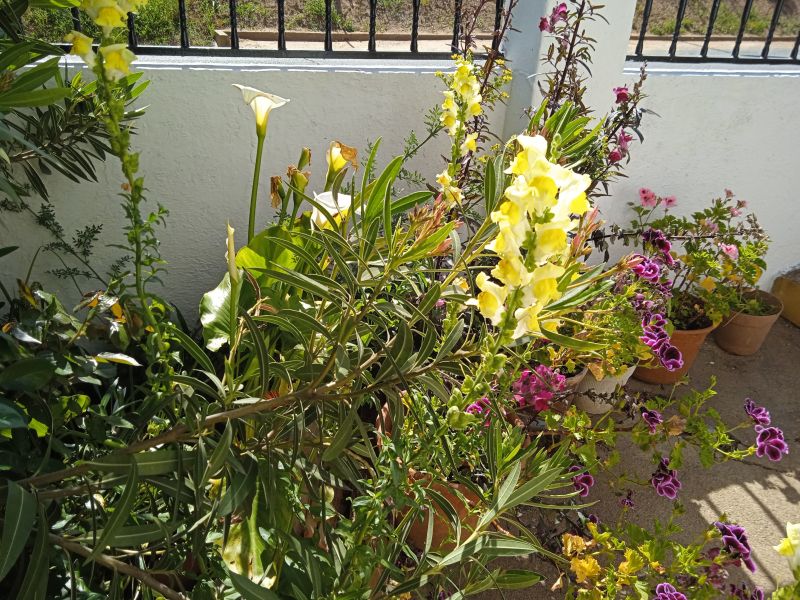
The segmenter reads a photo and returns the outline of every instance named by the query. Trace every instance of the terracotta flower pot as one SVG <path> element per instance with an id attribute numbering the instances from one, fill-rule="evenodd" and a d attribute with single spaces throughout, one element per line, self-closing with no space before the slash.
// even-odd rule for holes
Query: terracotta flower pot
<path id="1" fill-rule="evenodd" d="M 585 393 L 591 391 L 597 394 L 611 394 L 620 386 L 624 386 L 630 378 L 636 366 L 632 366 L 617 375 L 606 376 L 601 380 L 597 380 L 592 372 L 587 372 L 576 387 L 574 401 L 575 406 L 584 411 L 591 414 L 602 414 L 607 412 L 612 409 L 612 404 L 596 400 Z"/>
<path id="2" fill-rule="evenodd" d="M 432 481 L 431 476 L 409 469 L 409 478 L 422 482 L 446 499 L 456 511 L 461 525 L 460 542 L 465 541 L 478 525 L 479 515 L 473 511 L 482 501 L 474 492 L 462 484 L 445 481 Z M 433 501 L 429 501 L 429 506 L 422 509 L 422 518 L 417 518 L 410 527 L 407 539 L 411 545 L 419 550 L 424 549 L 426 543 L 431 511 L 433 514 L 433 519 L 431 543 L 430 549 L 435 552 L 448 552 L 455 547 L 455 531 L 451 525 L 449 519 L 440 506 Z"/>
<path id="3" fill-rule="evenodd" d="M 410 468 L 408 472 L 409 479 L 423 482 L 424 486 L 432 489 L 447 500 L 455 510 L 461 523 L 461 541 L 465 540 L 477 526 L 479 515 L 471 513 L 481 500 L 474 492 L 462 484 L 446 481 L 433 481 L 430 474 L 422 473 Z M 418 517 L 411 525 L 407 539 L 411 545 L 419 550 L 424 549 L 426 543 L 430 513 L 433 512 L 432 536 L 430 550 L 437 552 L 447 552 L 455 547 L 455 532 L 450 523 L 449 519 L 440 506 L 433 501 L 429 501 L 429 506 L 422 509 L 422 518 Z M 384 403 L 375 423 L 376 430 L 391 436 L 393 429 L 390 406 Z M 377 437 L 378 449 L 382 448 L 380 436 Z M 404 516 L 409 509 L 400 512 Z"/>
<path id="4" fill-rule="evenodd" d="M 736 355 L 745 356 L 754 354 L 759 350 L 774 324 L 779 317 L 783 309 L 783 304 L 776 296 L 760 290 L 754 293 L 774 308 L 774 313 L 767 315 L 751 315 L 740 312 L 734 314 L 718 328 L 714 335 L 717 345 L 727 352 Z"/>
<path id="5" fill-rule="evenodd" d="M 681 351 L 684 365 L 675 371 L 669 371 L 662 367 L 648 367 L 640 366 L 635 370 L 633 377 L 640 381 L 653 384 L 674 384 L 686 374 L 693 364 L 704 342 L 715 326 L 711 325 L 702 329 L 686 330 L 675 330 L 670 337 L 671 343 Z"/>

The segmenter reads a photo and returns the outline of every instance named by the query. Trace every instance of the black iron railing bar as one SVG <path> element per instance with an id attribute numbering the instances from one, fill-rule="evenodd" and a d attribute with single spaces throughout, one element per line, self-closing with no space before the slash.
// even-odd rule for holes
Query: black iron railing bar
<path id="1" fill-rule="evenodd" d="M 680 0 L 672 39 L 669 49 L 669 56 L 675 56 L 677 51 L 677 44 L 679 39 L 684 18 L 687 5 L 688 5 L 688 0 Z"/>
<path id="2" fill-rule="evenodd" d="M 453 27 L 453 33 L 451 45 L 451 49 L 453 53 L 457 53 L 459 50 L 459 42 L 461 31 L 462 7 L 462 0 L 455 0 Z"/>
<path id="3" fill-rule="evenodd" d="M 130 49 L 135 52 L 138 48 L 138 38 L 136 32 L 135 21 L 136 17 L 134 13 L 127 13 L 128 43 Z"/>
<path id="4" fill-rule="evenodd" d="M 741 19 L 740 25 L 734 46 L 732 53 L 734 58 L 738 58 L 743 38 L 746 31 L 747 22 L 748 23 L 754 0 L 746 0 Z"/>
<path id="5" fill-rule="evenodd" d="M 229 0 L 230 24 L 230 48 L 233 50 L 239 50 L 238 20 L 237 17 L 237 0 Z"/>
<path id="6" fill-rule="evenodd" d="M 770 48 L 781 14 L 784 0 L 777 0 L 773 13 L 766 39 L 764 47 L 761 53 L 762 58 L 769 58 Z"/>
<path id="7" fill-rule="evenodd" d="M 188 48 L 190 45 L 186 7 L 185 0 L 178 0 L 179 12 L 180 43 L 182 48 Z"/>
<path id="8" fill-rule="evenodd" d="M 646 33 L 652 9 L 653 0 L 646 0 L 642 15 L 642 19 L 639 37 L 637 43 L 635 50 L 635 55 L 641 56 L 643 52 Z"/>
<path id="9" fill-rule="evenodd" d="M 329 52 L 333 51 L 332 32 L 333 9 L 332 0 L 325 0 L 325 28 L 324 49 Z"/>
<path id="10" fill-rule="evenodd" d="M 377 0 L 370 0 L 369 5 L 369 21 L 368 44 L 368 52 L 372 53 L 376 52 L 376 27 L 377 5 Z"/>
<path id="11" fill-rule="evenodd" d="M 418 53 L 419 22 L 420 14 L 420 0 L 412 0 L 412 24 L 411 37 L 410 52 L 414 53 Z"/>
<path id="12" fill-rule="evenodd" d="M 710 40 L 713 34 L 714 27 L 718 16 L 718 13 L 721 0 L 713 0 L 712 6 L 710 11 L 708 25 L 700 55 L 704 58 L 707 56 Z"/>

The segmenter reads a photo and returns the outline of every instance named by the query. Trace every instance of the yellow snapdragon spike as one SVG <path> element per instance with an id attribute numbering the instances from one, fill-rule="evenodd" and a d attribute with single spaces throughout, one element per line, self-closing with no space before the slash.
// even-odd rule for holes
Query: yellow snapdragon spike
<path id="1" fill-rule="evenodd" d="M 266 134 L 269 114 L 274 109 L 283 106 L 289 102 L 289 100 L 270 93 L 264 92 L 257 89 L 239 84 L 232 84 L 242 92 L 244 102 L 249 105 L 255 114 L 257 135 L 263 138 Z"/>
<path id="2" fill-rule="evenodd" d="M 115 81 L 130 73 L 130 65 L 137 57 L 128 49 L 126 44 L 112 44 L 105 46 L 101 46 L 99 50 L 103 57 L 104 70 L 107 78 L 111 80 Z"/>
<path id="3" fill-rule="evenodd" d="M 451 185 L 452 179 L 448 172 L 446 170 L 441 173 L 437 175 L 436 180 L 442 187 L 447 187 Z"/>
<path id="4" fill-rule="evenodd" d="M 540 215 L 544 213 L 545 209 L 553 208 L 557 202 L 556 196 L 558 192 L 558 188 L 555 181 L 549 176 L 540 175 L 534 177 L 531 181 L 531 186 L 536 192 L 533 204 L 533 212 Z"/>
<path id="5" fill-rule="evenodd" d="M 96 24 L 104 28 L 120 28 L 125 26 L 125 15 L 119 7 L 104 7 L 99 9 L 97 17 L 94 20 Z"/>
<path id="6" fill-rule="evenodd" d="M 558 280 L 566 271 L 565 267 L 548 262 L 536 269 L 533 274 L 533 293 L 537 300 L 544 305 L 553 300 L 558 298 L 561 294 L 558 290 Z"/>

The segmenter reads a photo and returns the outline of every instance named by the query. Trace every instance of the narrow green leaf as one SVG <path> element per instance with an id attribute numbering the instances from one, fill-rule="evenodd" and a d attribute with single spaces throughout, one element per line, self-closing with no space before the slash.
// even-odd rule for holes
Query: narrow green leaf
<path id="1" fill-rule="evenodd" d="M 182 347 L 192 356 L 202 369 L 213 373 L 215 370 L 209 357 L 194 340 L 175 325 L 169 325 L 170 335 L 176 338 Z"/>
<path id="2" fill-rule="evenodd" d="M 9 480 L 7 486 L 7 496 L 2 535 L 0 539 L 0 581 L 6 576 L 17 560 L 31 532 L 36 515 L 37 503 L 35 497 L 14 482 Z"/>
<path id="3" fill-rule="evenodd" d="M 236 591 L 240 594 L 243 600 L 280 600 L 279 596 L 272 591 L 258 584 L 247 577 L 239 574 L 232 571 L 228 571 L 232 584 Z"/>
<path id="4" fill-rule="evenodd" d="M 139 478 L 137 462 L 129 457 L 129 465 L 130 471 L 126 482 L 124 491 L 118 500 L 114 503 L 113 510 L 89 558 L 87 558 L 87 563 L 103 552 L 106 546 L 113 546 L 116 533 L 125 523 L 129 517 L 138 495 Z"/>
<path id="5" fill-rule="evenodd" d="M 132 357 L 121 353 L 101 352 L 93 357 L 99 362 L 106 363 L 114 363 L 137 367 L 142 365 Z"/>
<path id="6" fill-rule="evenodd" d="M 47 519 L 43 507 L 38 505 L 38 519 L 36 537 L 32 551 L 27 560 L 29 565 L 17 596 L 18 600 L 44 600 L 47 590 L 49 561 L 47 556 L 50 546 L 47 541 L 49 530 Z"/>

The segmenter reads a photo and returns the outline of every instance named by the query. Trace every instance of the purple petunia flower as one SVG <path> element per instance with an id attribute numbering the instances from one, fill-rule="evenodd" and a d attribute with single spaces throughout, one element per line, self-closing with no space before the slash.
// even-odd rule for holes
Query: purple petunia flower
<path id="1" fill-rule="evenodd" d="M 766 455 L 768 459 L 774 462 L 780 461 L 783 455 L 789 453 L 789 448 L 784 438 L 783 432 L 778 427 L 763 427 L 756 424 L 755 429 L 757 433 L 756 446 L 756 456 L 761 457 Z"/>
<path id="2" fill-rule="evenodd" d="M 758 425 L 765 426 L 769 426 L 771 422 L 770 412 L 765 407 L 757 406 L 751 398 L 746 398 L 744 405 L 744 409 L 747 415 Z"/>
<path id="3" fill-rule="evenodd" d="M 632 497 L 633 495 L 633 491 L 628 489 L 626 496 L 620 500 L 620 504 L 623 508 L 632 509 L 635 507 L 635 504 Z"/>
<path id="4" fill-rule="evenodd" d="M 675 500 L 682 485 L 678 479 L 676 470 L 668 468 L 669 462 L 668 458 L 662 457 L 661 461 L 658 468 L 653 474 L 651 478 L 651 482 L 657 494 L 671 500 Z"/>
<path id="5" fill-rule="evenodd" d="M 745 529 L 738 525 L 730 523 L 715 522 L 714 524 L 722 535 L 722 539 L 724 548 L 733 558 L 740 559 L 751 572 L 755 572 L 756 568 L 755 564 L 751 557 L 751 550 Z"/>
<path id="6" fill-rule="evenodd" d="M 662 365 L 667 371 L 675 371 L 681 369 L 684 364 L 682 354 L 678 348 L 670 344 L 671 345 L 663 345 L 659 351 L 659 358 Z"/>
<path id="7" fill-rule="evenodd" d="M 587 472 L 585 472 L 580 466 L 574 465 L 569 470 L 569 472 L 577 473 L 572 478 L 573 485 L 578 492 L 578 495 L 583 498 L 588 496 L 591 488 L 595 482 L 593 476 Z"/>
<path id="8" fill-rule="evenodd" d="M 685 595 L 677 590 L 670 583 L 661 583 L 656 587 L 654 600 L 687 600 Z"/>
<path id="9" fill-rule="evenodd" d="M 658 263 L 640 254 L 634 254 L 632 258 L 640 260 L 630 268 L 639 277 L 643 279 L 654 283 L 659 280 L 661 272 Z"/>
<path id="10" fill-rule="evenodd" d="M 658 426 L 663 423 L 663 417 L 658 411 L 654 410 L 650 410 L 644 409 L 641 414 L 642 418 L 648 426 L 650 434 L 655 434 Z"/>

